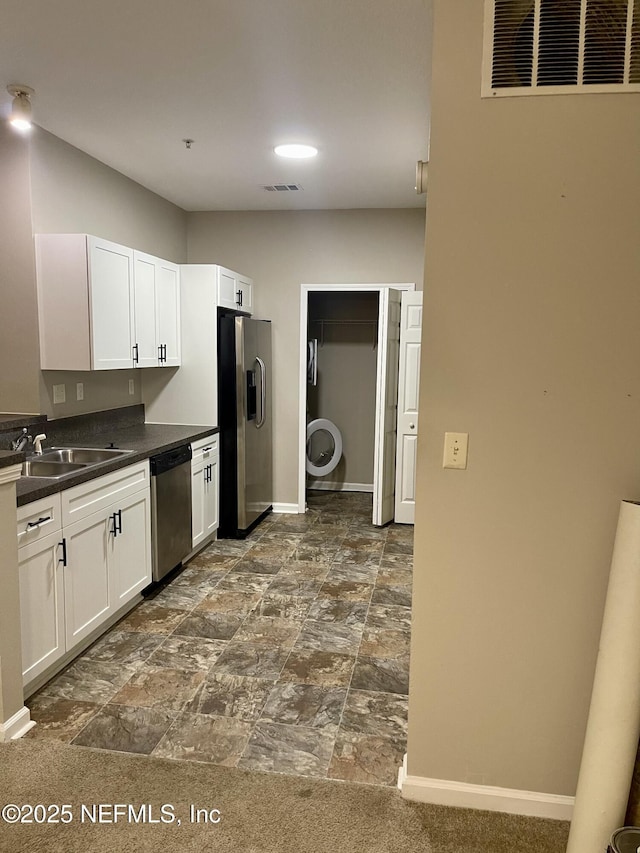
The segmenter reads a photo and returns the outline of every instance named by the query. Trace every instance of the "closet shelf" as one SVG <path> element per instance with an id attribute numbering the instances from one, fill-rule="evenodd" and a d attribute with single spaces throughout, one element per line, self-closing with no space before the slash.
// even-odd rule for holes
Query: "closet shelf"
<path id="1" fill-rule="evenodd" d="M 312 323 L 320 325 L 320 346 L 324 345 L 324 332 L 325 326 L 341 326 L 345 325 L 354 326 L 370 326 L 372 329 L 372 343 L 375 349 L 377 342 L 377 338 L 378 320 L 340 319 L 326 319 L 318 318 L 309 321 Z"/>

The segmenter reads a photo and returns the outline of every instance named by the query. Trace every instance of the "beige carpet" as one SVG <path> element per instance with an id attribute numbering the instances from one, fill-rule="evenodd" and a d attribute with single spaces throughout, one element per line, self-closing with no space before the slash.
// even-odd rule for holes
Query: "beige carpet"
<path id="1" fill-rule="evenodd" d="M 403 801 L 395 789 L 236 770 L 202 763 L 183 762 L 93 750 L 51 742 L 21 740 L 0 746 L 0 804 L 72 804 L 73 822 L 65 825 L 8 825 L 0 820 L 0 851 L 8 853 L 57 853 L 114 853 L 212 851 L 219 853 L 444 853 L 561 853 L 565 848 L 568 827 L 566 823 L 467 810 L 429 806 Z M 151 816 L 158 821 L 162 804 L 171 804 L 182 824 L 136 824 L 123 821 L 94 825 L 81 821 L 81 803 L 90 806 L 100 804 L 152 805 Z M 218 809 L 222 815 L 219 825 L 190 824 L 190 803 L 199 809 Z M 112 811 L 106 809 L 105 818 L 113 820 Z"/>

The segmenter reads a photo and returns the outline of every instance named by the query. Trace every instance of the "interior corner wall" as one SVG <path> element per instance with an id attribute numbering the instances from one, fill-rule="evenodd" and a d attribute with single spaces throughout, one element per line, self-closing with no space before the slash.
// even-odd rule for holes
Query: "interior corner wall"
<path id="1" fill-rule="evenodd" d="M 0 291 L 1 295 L 0 330 L 0 412 L 15 412 L 38 413 L 40 404 L 38 382 L 39 362 L 39 347 L 35 277 L 35 260 L 32 236 L 30 198 L 29 140 L 8 126 L 3 120 L 0 124 L 0 183 L 2 199 L 0 206 Z"/>
<path id="2" fill-rule="evenodd" d="M 34 128 L 31 150 L 31 196 L 34 233 L 89 233 L 177 263 L 186 261 L 187 215 L 185 211 L 101 162 L 40 128 Z M 86 372 L 40 372 L 40 410 L 53 418 L 133 404 L 141 402 L 140 371 L 128 370 Z M 53 404 L 53 384 L 66 384 L 66 399 L 64 404 Z M 76 382 L 83 382 L 84 400 L 76 400 Z M 129 379 L 134 379 L 134 395 L 129 394 Z"/>
<path id="3" fill-rule="evenodd" d="M 298 503 L 298 457 L 300 285 L 304 283 L 344 283 L 415 282 L 418 289 L 423 279 L 425 209 L 228 212 L 190 213 L 188 221 L 188 263 L 218 263 L 254 278 L 254 316 L 271 319 L 273 323 L 274 406 L 274 502 L 294 504 Z"/>
<path id="4" fill-rule="evenodd" d="M 420 406 L 425 423 L 419 438 L 415 541 L 415 583 L 409 710 L 408 775 L 570 796 L 574 795 L 587 717 L 605 593 L 620 500 L 640 498 L 640 243 L 637 226 L 640 207 L 640 94 L 595 94 L 480 99 L 483 0 L 435 0 L 431 132 Z M 468 469 L 442 470 L 444 431 L 469 432 Z"/>

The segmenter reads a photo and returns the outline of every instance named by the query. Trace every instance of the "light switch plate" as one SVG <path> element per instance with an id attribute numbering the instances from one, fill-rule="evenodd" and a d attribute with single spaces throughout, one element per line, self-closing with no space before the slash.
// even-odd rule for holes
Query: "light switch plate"
<path id="1" fill-rule="evenodd" d="M 78 382 L 77 384 L 76 382 L 77 401 L 82 401 L 84 398 L 84 386 L 82 382 Z"/>
<path id="2" fill-rule="evenodd" d="M 467 465 L 468 441 L 468 433 L 453 433 L 447 432 L 445 435 L 443 464 L 443 468 L 466 469 Z"/>
<path id="3" fill-rule="evenodd" d="M 129 395 L 133 395 L 135 392 L 135 388 L 134 379 L 129 379 L 128 384 Z"/>
<path id="4" fill-rule="evenodd" d="M 66 393 L 64 384 L 59 384 L 57 385 L 53 385 L 53 404 L 60 404 L 66 402 Z"/>

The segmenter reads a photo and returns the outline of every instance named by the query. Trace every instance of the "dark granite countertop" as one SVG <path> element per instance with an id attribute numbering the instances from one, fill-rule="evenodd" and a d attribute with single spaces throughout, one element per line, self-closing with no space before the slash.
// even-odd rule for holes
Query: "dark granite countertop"
<path id="1" fill-rule="evenodd" d="M 218 427 L 154 424 L 135 424 L 123 427 L 117 427 L 98 432 L 89 432 L 84 436 L 78 436 L 70 446 L 104 448 L 112 445 L 120 449 L 134 451 L 122 457 L 102 463 L 59 479 L 27 477 L 21 477 L 17 482 L 17 506 L 23 505 L 135 463 L 158 453 L 218 432 Z M 6 454 L 17 458 L 16 461 L 22 461 L 24 454 Z M 47 442 L 43 447 L 60 445 L 64 442 Z"/>
<path id="2" fill-rule="evenodd" d="M 21 464 L 25 457 L 24 453 L 12 451 L 0 451 L 0 468 L 2 468 L 17 464 Z"/>

